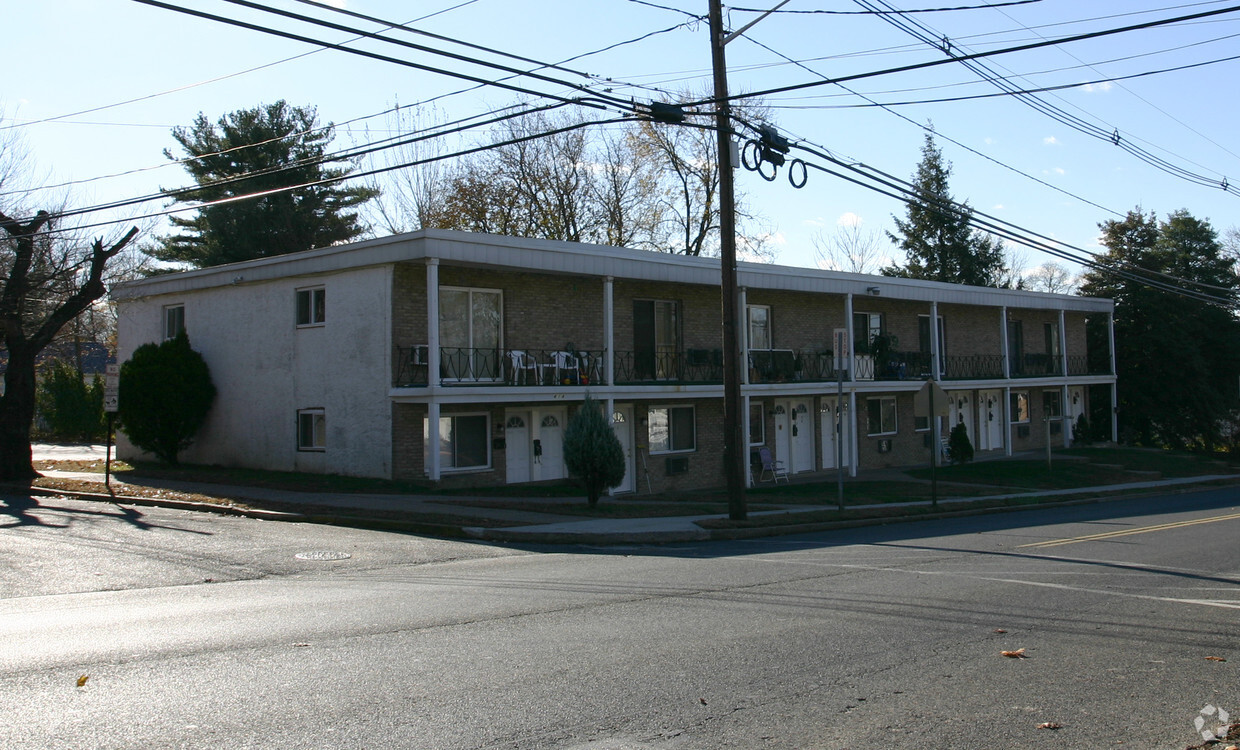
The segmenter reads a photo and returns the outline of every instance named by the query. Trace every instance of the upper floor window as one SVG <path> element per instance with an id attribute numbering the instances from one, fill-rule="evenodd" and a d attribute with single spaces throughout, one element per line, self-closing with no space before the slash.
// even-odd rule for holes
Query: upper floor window
<path id="1" fill-rule="evenodd" d="M 322 325 L 325 321 L 325 288 L 321 287 L 301 289 L 296 291 L 296 322 L 298 326 L 305 326 Z"/>
<path id="2" fill-rule="evenodd" d="M 1023 326 L 1021 321 L 1007 321 L 1008 357 L 1010 371 L 1012 375 L 1023 373 L 1024 369 L 1024 353 Z"/>
<path id="3" fill-rule="evenodd" d="M 678 355 L 681 349 L 681 322 L 678 302 L 670 300 L 634 300 L 633 335 L 634 365 L 635 375 L 639 380 L 674 379 L 678 377 L 679 368 Z"/>
<path id="4" fill-rule="evenodd" d="M 883 313 L 875 313 L 855 312 L 853 316 L 853 331 L 855 351 L 859 353 L 869 353 L 871 344 L 875 338 L 882 335 L 885 331 Z"/>
<path id="5" fill-rule="evenodd" d="M 184 305 L 173 305 L 163 307 L 164 319 L 164 339 L 168 340 L 176 338 L 179 334 L 185 331 L 185 312 Z"/>
<path id="6" fill-rule="evenodd" d="M 930 315 L 918 315 L 919 351 L 928 369 L 933 352 L 932 345 L 936 343 L 932 341 L 930 330 Z M 946 370 L 944 365 L 946 357 L 945 334 L 945 322 L 942 316 L 937 317 L 937 348 L 939 373 L 943 374 Z"/>
<path id="7" fill-rule="evenodd" d="M 763 305 L 749 305 L 747 309 L 748 329 L 748 344 L 750 349 L 757 350 L 767 350 L 772 348 L 772 340 L 770 322 L 770 307 Z"/>
<path id="8" fill-rule="evenodd" d="M 452 380 L 494 380 L 502 377 L 501 364 L 503 301 L 501 291 L 493 289 L 442 287 L 440 291 L 439 319 L 442 366 L 446 378 Z"/>
<path id="9" fill-rule="evenodd" d="M 1060 330 L 1058 324 L 1052 323 L 1044 323 L 1044 335 L 1046 346 L 1046 354 L 1053 359 L 1057 358 L 1062 354 L 1060 335 Z"/>

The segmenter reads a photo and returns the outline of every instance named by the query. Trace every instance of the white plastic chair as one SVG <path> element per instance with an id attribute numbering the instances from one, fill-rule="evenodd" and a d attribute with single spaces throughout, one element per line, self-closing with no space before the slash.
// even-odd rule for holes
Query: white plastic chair
<path id="1" fill-rule="evenodd" d="M 538 365 L 533 357 L 524 351 L 518 350 L 512 350 L 507 353 L 511 364 L 511 374 L 512 382 L 516 384 L 529 384 L 532 376 L 535 381 L 538 376 Z"/>
<path id="2" fill-rule="evenodd" d="M 567 376 L 573 385 L 578 383 L 579 361 L 575 354 L 565 351 L 556 351 L 549 354 L 551 362 L 547 367 L 553 370 L 555 375 L 554 384 L 561 384 Z"/>

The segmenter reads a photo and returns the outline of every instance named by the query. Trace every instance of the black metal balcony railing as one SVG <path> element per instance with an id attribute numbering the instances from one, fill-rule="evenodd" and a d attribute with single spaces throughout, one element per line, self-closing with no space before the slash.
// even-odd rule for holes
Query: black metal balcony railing
<path id="1" fill-rule="evenodd" d="M 446 386 L 479 384 L 525 386 L 554 385 L 586 385 L 603 383 L 603 352 L 519 349 L 440 347 L 439 383 Z M 427 345 L 396 347 L 394 386 L 399 387 L 428 386 L 429 357 Z"/>
<path id="2" fill-rule="evenodd" d="M 1037 354 L 1031 354 L 1027 353 L 1013 359 L 1011 363 L 1012 370 L 1010 374 L 1012 378 L 1024 378 L 1054 376 L 1062 375 L 1061 355 Z"/>
<path id="3" fill-rule="evenodd" d="M 605 352 L 520 349 L 441 347 L 438 383 L 446 386 L 483 384 L 521 386 L 578 385 L 605 385 Z M 613 373 L 617 384 L 718 384 L 723 382 L 723 357 L 721 349 L 690 349 L 683 351 L 616 351 Z M 834 382 L 839 378 L 838 360 L 831 351 L 811 353 L 792 350 L 770 349 L 748 351 L 749 382 L 756 384 L 799 381 L 814 382 Z M 931 356 L 926 352 L 887 352 L 884 362 L 876 362 L 874 355 L 859 353 L 854 356 L 853 377 L 857 380 L 923 380 L 931 378 Z M 943 358 L 942 378 L 949 380 L 994 379 L 1003 378 L 1003 355 L 948 355 Z M 429 351 L 427 345 L 396 347 L 394 386 L 401 387 L 428 386 Z M 1013 360 L 1011 378 L 1053 377 L 1062 375 L 1061 357 L 1043 354 L 1027 354 Z M 1109 375 L 1109 362 L 1097 362 L 1082 354 L 1066 357 L 1068 376 Z"/>
<path id="4" fill-rule="evenodd" d="M 954 356 L 945 356 L 944 378 L 952 380 L 979 379 L 994 379 L 1003 377 L 1003 355 L 976 355 Z"/>

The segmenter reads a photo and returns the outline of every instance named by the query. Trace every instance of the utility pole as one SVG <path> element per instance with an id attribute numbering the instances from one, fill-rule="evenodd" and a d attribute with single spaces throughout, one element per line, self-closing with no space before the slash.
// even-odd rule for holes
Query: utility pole
<path id="1" fill-rule="evenodd" d="M 730 519 L 743 521 L 747 516 L 745 493 L 744 469 L 746 437 L 742 433 L 739 348 L 737 325 L 738 317 L 734 180 L 731 150 L 731 120 L 724 49 L 726 41 L 720 0 L 709 0 L 709 18 L 716 113 L 720 199 L 722 320 L 724 380 L 724 469 Z"/>

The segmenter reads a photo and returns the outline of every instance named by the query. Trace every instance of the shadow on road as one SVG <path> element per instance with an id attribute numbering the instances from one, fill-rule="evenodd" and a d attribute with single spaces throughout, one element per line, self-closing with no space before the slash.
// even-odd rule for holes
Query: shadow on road
<path id="1" fill-rule="evenodd" d="M 4 503 L 0 507 L 0 529 L 21 527 L 66 528 L 72 525 L 75 518 L 89 519 L 93 521 L 117 520 L 140 530 L 161 529 L 211 537 L 212 532 L 184 528 L 151 522 L 146 515 L 135 508 L 115 505 L 105 510 L 95 510 L 76 507 L 66 507 L 48 504 L 49 498 L 42 498 L 44 502 L 32 494 L 16 492 L 0 495 Z M 65 523 L 53 523 L 46 516 L 61 515 L 67 518 Z M 6 516 L 13 520 L 4 522 Z"/>

